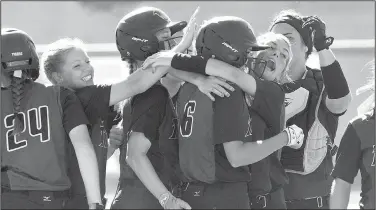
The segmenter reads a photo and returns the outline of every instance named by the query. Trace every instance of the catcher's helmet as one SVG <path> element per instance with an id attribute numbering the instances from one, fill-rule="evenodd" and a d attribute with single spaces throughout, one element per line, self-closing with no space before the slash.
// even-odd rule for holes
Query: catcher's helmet
<path id="1" fill-rule="evenodd" d="M 268 46 L 264 46 L 258 45 L 252 28 L 248 22 L 238 17 L 226 16 L 221 17 L 216 17 L 206 22 L 200 30 L 196 40 L 196 46 L 197 54 L 206 57 L 210 57 L 215 56 L 217 60 L 221 60 L 236 67 L 241 67 L 246 63 L 248 54 L 251 51 L 257 51 L 269 48 Z"/>
<path id="2" fill-rule="evenodd" d="M 116 28 L 116 44 L 122 59 L 131 58 L 138 60 L 144 61 L 147 57 L 164 49 L 164 43 L 157 38 L 157 32 L 163 29 L 168 29 L 171 35 L 185 28 L 188 22 L 183 21 L 176 23 L 172 23 L 170 19 L 162 10 L 151 7 L 146 7 L 144 8 L 138 9 L 128 14 L 121 19 Z"/>
<path id="3" fill-rule="evenodd" d="M 5 28 L 1 30 L 1 71 L 5 71 L 7 73 L 17 70 L 21 70 L 26 71 L 33 80 L 36 80 L 39 76 L 39 60 L 36 49 L 34 43 L 29 35 L 23 31 L 13 28 Z"/>

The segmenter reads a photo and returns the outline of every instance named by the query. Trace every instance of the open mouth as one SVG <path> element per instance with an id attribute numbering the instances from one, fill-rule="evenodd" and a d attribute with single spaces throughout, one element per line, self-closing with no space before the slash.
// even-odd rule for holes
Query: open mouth
<path id="1" fill-rule="evenodd" d="M 88 81 L 92 80 L 92 75 L 91 74 L 84 77 L 82 77 L 82 79 L 84 82 L 88 82 Z"/>

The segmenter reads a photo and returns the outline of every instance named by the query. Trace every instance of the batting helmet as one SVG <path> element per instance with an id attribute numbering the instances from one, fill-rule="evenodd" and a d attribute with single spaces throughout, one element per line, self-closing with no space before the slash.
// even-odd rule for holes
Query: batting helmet
<path id="1" fill-rule="evenodd" d="M 26 71 L 33 80 L 36 80 L 39 76 L 39 60 L 34 42 L 33 42 L 31 37 L 26 33 L 18 29 L 12 28 L 6 28 L 1 30 L 1 66 L 1 70 L 9 73 L 17 70 L 21 70 Z"/>
<path id="2" fill-rule="evenodd" d="M 196 40 L 196 46 L 197 54 L 206 57 L 210 57 L 215 56 L 219 60 L 221 60 L 236 67 L 241 67 L 246 63 L 248 54 L 251 51 L 257 51 L 269 48 L 269 46 L 264 46 L 258 45 L 252 28 L 248 22 L 238 17 L 226 16 L 221 17 L 216 17 L 206 22 L 200 30 Z"/>
<path id="3" fill-rule="evenodd" d="M 162 10 L 151 7 L 146 7 L 134 11 L 128 14 L 121 19 L 116 28 L 116 44 L 122 59 L 131 58 L 138 60 L 144 61 L 147 57 L 164 49 L 164 45 L 163 40 L 160 40 L 157 36 L 157 32 L 165 29 L 169 30 L 170 36 L 186 27 L 187 22 L 183 21 L 176 23 L 172 23 L 170 19 Z"/>

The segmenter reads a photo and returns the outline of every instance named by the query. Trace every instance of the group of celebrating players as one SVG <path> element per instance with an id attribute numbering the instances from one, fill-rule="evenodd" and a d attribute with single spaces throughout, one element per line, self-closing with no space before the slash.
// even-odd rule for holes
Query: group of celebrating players
<path id="1" fill-rule="evenodd" d="M 351 186 L 359 170 L 362 176 L 361 209 L 374 209 L 374 168 L 375 164 L 374 107 L 373 95 L 367 100 L 362 113 L 350 122 L 339 147 L 333 145 L 339 119 L 346 111 L 351 101 L 351 93 L 340 65 L 330 48 L 335 38 L 327 36 L 325 23 L 318 16 L 303 16 L 291 10 L 282 11 L 273 19 L 268 32 L 257 37 L 250 24 L 242 18 L 230 16 L 213 17 L 198 28 L 196 22 L 197 9 L 189 21 L 172 22 L 164 12 L 157 8 L 143 7 L 130 12 L 121 19 L 116 28 L 116 44 L 122 60 L 127 64 L 130 75 L 121 82 L 110 85 L 94 85 L 93 80 L 95 71 L 81 41 L 76 38 L 65 38 L 52 43 L 39 59 L 33 40 L 28 34 L 18 29 L 8 28 L 1 30 L 1 127 L 1 188 L 2 209 L 104 209 L 105 203 L 106 162 L 116 149 L 120 150 L 120 176 L 117 191 L 110 209 L 336 209 L 347 208 Z M 305 64 L 313 50 L 319 55 L 320 69 L 312 69 Z M 42 69 L 52 85 L 47 86 L 36 81 Z M 374 79 L 361 90 L 374 92 Z M 332 159 L 336 155 L 335 167 Z"/>

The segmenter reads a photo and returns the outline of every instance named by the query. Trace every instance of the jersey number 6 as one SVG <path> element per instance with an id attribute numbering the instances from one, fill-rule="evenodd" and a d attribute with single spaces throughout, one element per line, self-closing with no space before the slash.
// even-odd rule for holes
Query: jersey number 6
<path id="1" fill-rule="evenodd" d="M 184 109 L 184 115 L 181 122 L 180 131 L 182 137 L 188 137 L 191 135 L 193 127 L 193 123 L 194 119 L 193 115 L 195 111 L 196 105 L 196 101 L 193 100 L 186 103 Z"/>

